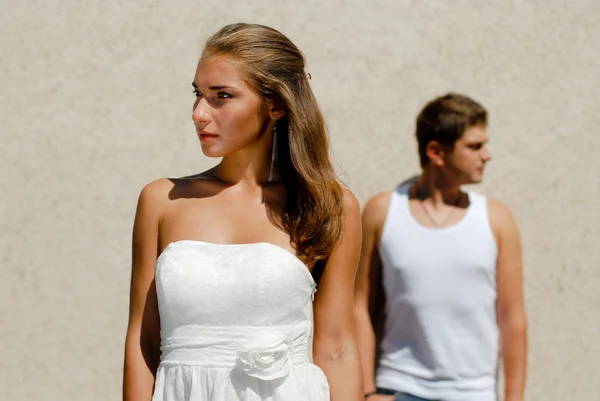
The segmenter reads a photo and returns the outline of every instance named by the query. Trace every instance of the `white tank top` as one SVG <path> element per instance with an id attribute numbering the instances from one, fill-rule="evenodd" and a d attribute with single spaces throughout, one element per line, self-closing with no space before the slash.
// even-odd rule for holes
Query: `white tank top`
<path id="1" fill-rule="evenodd" d="M 437 229 L 427 228 L 416 221 L 409 210 L 408 183 L 392 193 L 388 211 L 381 237 L 380 250 L 383 272 L 383 285 L 386 297 L 386 317 L 376 380 L 376 386 L 409 393 L 425 398 L 447 401 L 492 401 L 496 399 L 496 378 L 499 348 L 499 335 L 496 320 L 496 270 L 497 246 L 489 222 L 486 197 L 469 191 L 469 206 L 462 220 L 449 228 Z"/>

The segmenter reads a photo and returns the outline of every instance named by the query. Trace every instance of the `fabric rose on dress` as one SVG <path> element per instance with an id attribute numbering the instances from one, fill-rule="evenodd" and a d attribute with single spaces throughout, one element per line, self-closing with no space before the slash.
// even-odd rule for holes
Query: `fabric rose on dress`
<path id="1" fill-rule="evenodd" d="M 292 363 L 292 342 L 282 331 L 266 331 L 258 334 L 251 339 L 238 353 L 238 357 L 239 363 L 243 372 L 248 375 L 263 380 L 274 380 L 285 376 L 289 373 Z"/>

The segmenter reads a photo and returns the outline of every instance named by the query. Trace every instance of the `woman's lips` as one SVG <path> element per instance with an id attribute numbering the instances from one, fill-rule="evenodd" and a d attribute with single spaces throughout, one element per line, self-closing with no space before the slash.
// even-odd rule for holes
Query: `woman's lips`
<path id="1" fill-rule="evenodd" d="M 209 141 L 213 140 L 219 136 L 217 135 L 202 131 L 198 133 L 199 138 L 202 142 Z"/>

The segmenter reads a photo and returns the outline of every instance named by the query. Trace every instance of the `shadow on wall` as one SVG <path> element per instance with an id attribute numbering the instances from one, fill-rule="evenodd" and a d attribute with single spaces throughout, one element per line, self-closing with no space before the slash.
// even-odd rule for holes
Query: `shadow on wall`
<path id="1" fill-rule="evenodd" d="M 412 185 L 419 177 L 420 175 L 418 174 L 416 175 L 414 175 L 409 178 L 406 179 L 397 185 L 397 187 L 400 187 L 405 185 L 410 184 Z"/>

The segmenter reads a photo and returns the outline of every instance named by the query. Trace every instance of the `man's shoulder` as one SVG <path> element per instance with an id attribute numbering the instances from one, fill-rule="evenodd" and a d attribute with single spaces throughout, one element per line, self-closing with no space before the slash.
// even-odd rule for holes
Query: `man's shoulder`
<path id="1" fill-rule="evenodd" d="M 502 219 L 503 218 L 512 218 L 512 213 L 509 206 L 505 203 L 497 199 L 491 198 L 486 198 L 487 203 L 488 213 L 490 214 L 490 218 L 494 217 Z"/>
<path id="2" fill-rule="evenodd" d="M 469 190 L 468 193 L 470 198 L 475 198 L 481 202 L 485 202 L 490 217 L 501 217 L 499 218 L 508 217 L 512 214 L 509 206 L 505 203 L 498 199 L 489 197 L 484 194 L 480 192 Z"/>
<path id="3" fill-rule="evenodd" d="M 364 210 L 378 210 L 382 208 L 387 208 L 390 202 L 391 196 L 394 191 L 390 190 L 386 191 L 380 192 L 370 197 L 365 205 Z"/>
<path id="4" fill-rule="evenodd" d="M 380 192 L 374 195 L 367 201 L 363 209 L 362 215 L 363 225 L 365 228 L 372 227 L 370 228 L 380 229 L 383 225 L 388 212 L 388 210 L 393 190 Z"/>
<path id="5" fill-rule="evenodd" d="M 492 229 L 497 238 L 502 236 L 502 235 L 516 230 L 516 222 L 510 207 L 505 203 L 497 199 L 491 198 L 487 198 L 487 205 L 489 221 Z"/>

